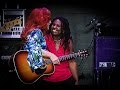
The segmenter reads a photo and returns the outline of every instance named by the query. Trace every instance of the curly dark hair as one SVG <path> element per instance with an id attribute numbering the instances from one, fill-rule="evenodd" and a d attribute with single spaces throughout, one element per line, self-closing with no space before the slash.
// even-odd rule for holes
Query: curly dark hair
<path id="1" fill-rule="evenodd" d="M 64 50 L 69 49 L 68 44 L 69 46 L 69 40 L 72 39 L 70 30 L 69 23 L 67 19 L 61 16 L 57 16 L 59 17 L 55 17 L 51 22 L 49 29 L 50 29 L 48 33 L 51 33 L 51 26 L 52 26 L 54 21 L 57 19 L 59 19 L 60 20 L 62 24 L 61 27 L 62 31 L 61 35 L 61 39 L 64 39 L 63 43 L 64 49 Z"/>

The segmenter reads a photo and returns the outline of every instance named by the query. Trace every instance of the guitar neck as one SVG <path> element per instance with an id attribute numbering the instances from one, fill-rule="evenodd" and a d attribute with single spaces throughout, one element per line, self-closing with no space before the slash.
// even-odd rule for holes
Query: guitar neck
<path id="1" fill-rule="evenodd" d="M 60 61 L 69 60 L 79 56 L 79 54 L 77 53 L 73 53 L 75 54 L 72 54 L 61 56 L 59 58 Z"/>
<path id="2" fill-rule="evenodd" d="M 58 57 L 59 61 L 63 61 L 72 59 L 78 57 L 82 57 L 83 58 L 89 55 L 87 51 L 85 50 L 81 50 L 83 51 L 80 51 L 76 53 L 66 55 Z M 49 62 L 47 63 L 51 63 L 50 59 L 49 61 L 48 59 Z"/>

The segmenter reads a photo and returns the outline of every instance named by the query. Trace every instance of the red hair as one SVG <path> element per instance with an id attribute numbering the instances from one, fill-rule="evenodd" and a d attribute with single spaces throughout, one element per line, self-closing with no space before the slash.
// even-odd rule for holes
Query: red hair
<path id="1" fill-rule="evenodd" d="M 37 8 L 33 9 L 29 16 L 28 17 L 25 28 L 23 30 L 21 36 L 22 39 L 26 39 L 27 36 L 29 32 L 30 32 L 35 29 L 32 29 L 38 27 L 42 30 L 46 30 L 47 29 L 47 25 L 51 18 L 51 11 L 44 7 L 42 8 Z"/>

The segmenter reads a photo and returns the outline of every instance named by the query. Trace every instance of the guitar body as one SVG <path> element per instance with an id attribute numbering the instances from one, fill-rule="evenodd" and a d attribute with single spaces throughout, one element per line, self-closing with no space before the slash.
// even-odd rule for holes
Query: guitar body
<path id="1" fill-rule="evenodd" d="M 15 70 L 19 78 L 23 83 L 30 84 L 35 82 L 41 77 L 45 75 L 49 75 L 53 73 L 54 71 L 54 64 L 52 63 L 46 64 L 46 70 L 41 74 L 37 74 L 34 72 L 32 72 L 32 71 L 27 60 L 28 52 L 24 50 L 19 50 L 21 51 L 16 52 L 14 56 L 13 61 L 15 68 Z M 43 56 L 45 62 L 48 62 L 46 61 L 51 60 L 47 57 Z"/>
<path id="2" fill-rule="evenodd" d="M 43 56 L 43 61 L 44 59 L 46 68 L 40 68 L 40 72 L 42 72 L 42 74 L 38 74 L 32 71 L 30 67 L 27 59 L 28 53 L 26 50 L 20 50 L 18 51 L 14 54 L 13 59 L 14 67 L 18 77 L 23 83 L 27 84 L 31 84 L 35 82 L 41 77 L 45 75 L 52 75 L 50 74 L 54 73 L 55 68 L 54 66 L 54 62 L 53 64 L 49 57 Z M 80 51 L 76 53 L 67 55 L 61 56 L 59 58 L 60 61 L 69 60 L 72 58 L 74 58 L 78 56 L 80 56 L 84 57 L 88 56 L 88 54 L 86 50 L 82 50 L 84 51 Z"/>

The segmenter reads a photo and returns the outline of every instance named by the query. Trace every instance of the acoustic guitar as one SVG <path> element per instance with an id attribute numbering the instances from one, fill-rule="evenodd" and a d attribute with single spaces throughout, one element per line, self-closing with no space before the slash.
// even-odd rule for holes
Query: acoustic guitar
<path id="1" fill-rule="evenodd" d="M 18 77 L 22 83 L 23 82 L 25 84 L 31 84 L 35 82 L 41 77 L 45 75 L 52 75 L 50 74 L 54 73 L 54 64 L 55 66 L 54 62 L 51 61 L 49 57 L 43 56 L 43 57 L 45 64 L 46 69 L 45 67 L 44 71 L 42 67 L 41 70 L 42 74 L 37 74 L 31 70 L 30 65 L 29 67 L 29 63 L 27 59 L 28 53 L 26 50 L 20 50 L 16 52 L 13 57 L 13 61 L 14 67 Z M 76 53 L 71 54 L 58 57 L 60 61 L 61 62 L 67 60 L 69 60 L 73 58 L 78 57 L 84 58 L 88 56 L 88 54 L 87 50 L 83 49 L 85 50 L 80 50 Z"/>

